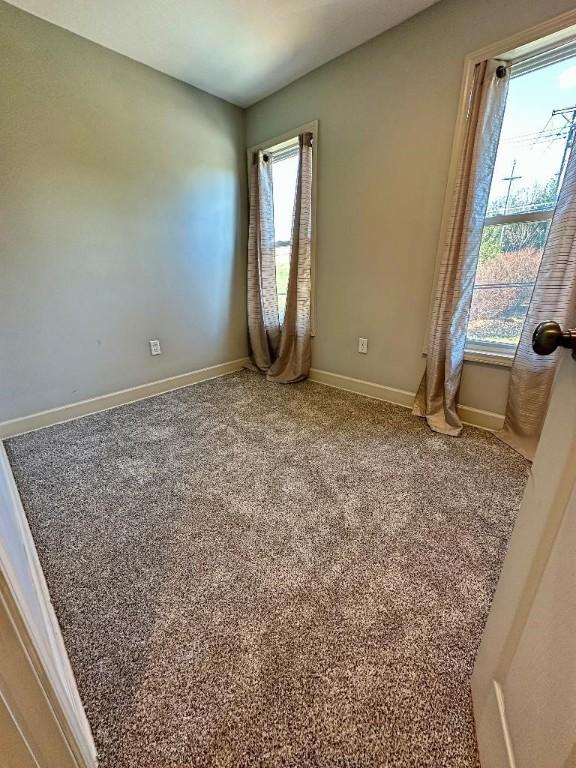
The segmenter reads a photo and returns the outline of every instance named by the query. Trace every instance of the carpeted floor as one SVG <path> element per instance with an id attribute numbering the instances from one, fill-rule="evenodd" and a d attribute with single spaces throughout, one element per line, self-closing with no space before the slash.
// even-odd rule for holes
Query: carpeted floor
<path id="1" fill-rule="evenodd" d="M 469 689 L 471 668 L 527 474 L 527 463 L 488 433 L 468 428 L 460 440 L 436 435 L 404 409 L 310 383 L 288 386 L 271 384 L 251 372 L 243 372 L 10 440 L 7 447 L 104 768 L 228 767 L 339 768 L 474 768 L 478 766 Z"/>

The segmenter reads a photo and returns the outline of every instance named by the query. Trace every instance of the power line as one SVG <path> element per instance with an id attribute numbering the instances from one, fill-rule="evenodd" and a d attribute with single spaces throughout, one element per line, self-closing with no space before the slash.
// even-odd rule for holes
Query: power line
<path id="1" fill-rule="evenodd" d="M 513 137 L 504 141 L 509 145 L 522 143 L 530 145 L 526 148 L 530 151 L 536 145 L 546 143 L 548 147 L 544 147 L 544 152 L 553 144 L 560 140 L 564 141 L 559 169 L 552 177 L 555 189 L 555 196 L 557 195 L 561 180 L 563 177 L 570 150 L 574 143 L 576 135 L 576 105 L 553 110 L 543 128 L 539 131 Z M 514 157 L 510 174 L 501 178 L 501 181 L 508 182 L 503 210 L 507 212 L 514 181 L 522 178 L 523 174 L 515 174 L 518 160 Z M 565 123 L 559 127 L 549 127 L 555 117 L 562 117 Z"/>

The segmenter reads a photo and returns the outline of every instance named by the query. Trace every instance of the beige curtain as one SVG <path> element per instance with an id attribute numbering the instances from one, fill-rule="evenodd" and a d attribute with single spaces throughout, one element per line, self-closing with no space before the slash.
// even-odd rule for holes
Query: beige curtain
<path id="1" fill-rule="evenodd" d="M 248 241 L 247 292 L 248 326 L 252 367 L 267 373 L 276 355 L 280 340 L 280 330 L 276 289 L 274 221 L 272 171 L 272 165 L 268 155 L 261 151 L 254 154 L 250 178 L 250 212 Z"/>
<path id="2" fill-rule="evenodd" d="M 554 320 L 565 329 L 573 327 L 576 320 L 576 152 L 573 147 L 568 163 L 524 326 L 511 371 L 508 399 L 503 429 L 497 435 L 528 459 L 533 459 L 546 413 L 553 380 L 560 357 L 558 353 L 542 357 L 532 351 L 531 342 L 534 329 L 541 321 Z"/>
<path id="3" fill-rule="evenodd" d="M 248 257 L 248 323 L 252 366 L 265 373 L 268 379 L 280 383 L 290 383 L 305 379 L 309 373 L 311 358 L 311 253 L 312 218 L 312 133 L 304 133 L 299 138 L 299 164 L 293 215 L 291 258 L 284 319 L 281 329 L 279 324 L 275 273 L 273 196 L 271 162 L 264 153 L 259 152 L 252 167 L 250 201 L 250 215 Z"/>
<path id="4" fill-rule="evenodd" d="M 466 131 L 450 217 L 448 239 L 441 262 L 429 333 L 426 370 L 416 397 L 413 411 L 415 415 L 425 417 L 432 430 L 451 435 L 459 435 L 462 428 L 456 405 L 462 370 L 468 320 L 480 244 L 508 89 L 508 73 L 502 61 L 490 60 L 478 64 L 475 69 L 473 86 L 470 98 Z"/>

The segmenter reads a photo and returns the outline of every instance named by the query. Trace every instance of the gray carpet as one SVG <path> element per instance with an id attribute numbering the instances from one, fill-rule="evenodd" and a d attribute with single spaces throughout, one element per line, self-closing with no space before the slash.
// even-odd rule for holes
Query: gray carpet
<path id="1" fill-rule="evenodd" d="M 528 463 L 486 432 L 467 428 L 460 440 L 436 435 L 404 409 L 310 383 L 287 386 L 271 384 L 254 373 L 243 372 L 10 440 L 7 447 L 104 768 L 165 768 L 176 766 L 365 768 L 377 766 L 431 768 L 478 767 L 469 688 L 473 661 L 527 475 Z"/>

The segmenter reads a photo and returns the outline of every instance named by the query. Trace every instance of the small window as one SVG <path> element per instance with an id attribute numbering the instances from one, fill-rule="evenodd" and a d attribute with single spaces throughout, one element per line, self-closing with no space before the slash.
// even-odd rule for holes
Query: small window
<path id="1" fill-rule="evenodd" d="M 284 321 L 292 248 L 292 232 L 300 154 L 300 136 L 304 134 L 312 134 L 312 161 L 311 212 L 312 226 L 310 246 L 311 250 L 311 335 L 315 336 L 315 285 L 316 281 L 315 224 L 316 198 L 317 194 L 316 176 L 318 121 L 313 121 L 282 135 L 247 149 L 248 169 L 249 174 L 255 151 L 263 151 L 271 164 L 272 179 L 276 282 L 279 321 L 281 325 Z"/>
<path id="2" fill-rule="evenodd" d="M 573 142 L 576 128 L 576 55 L 564 60 L 531 70 L 524 64 L 521 69 L 513 67 L 480 248 L 467 333 L 467 349 L 513 355 L 519 340 L 543 252 L 570 148 Z"/>
<path id="3" fill-rule="evenodd" d="M 285 311 L 292 242 L 292 227 L 298 170 L 299 154 L 299 142 L 297 137 L 289 141 L 269 149 L 272 163 L 275 245 L 276 278 L 279 320 L 283 321 Z"/>

